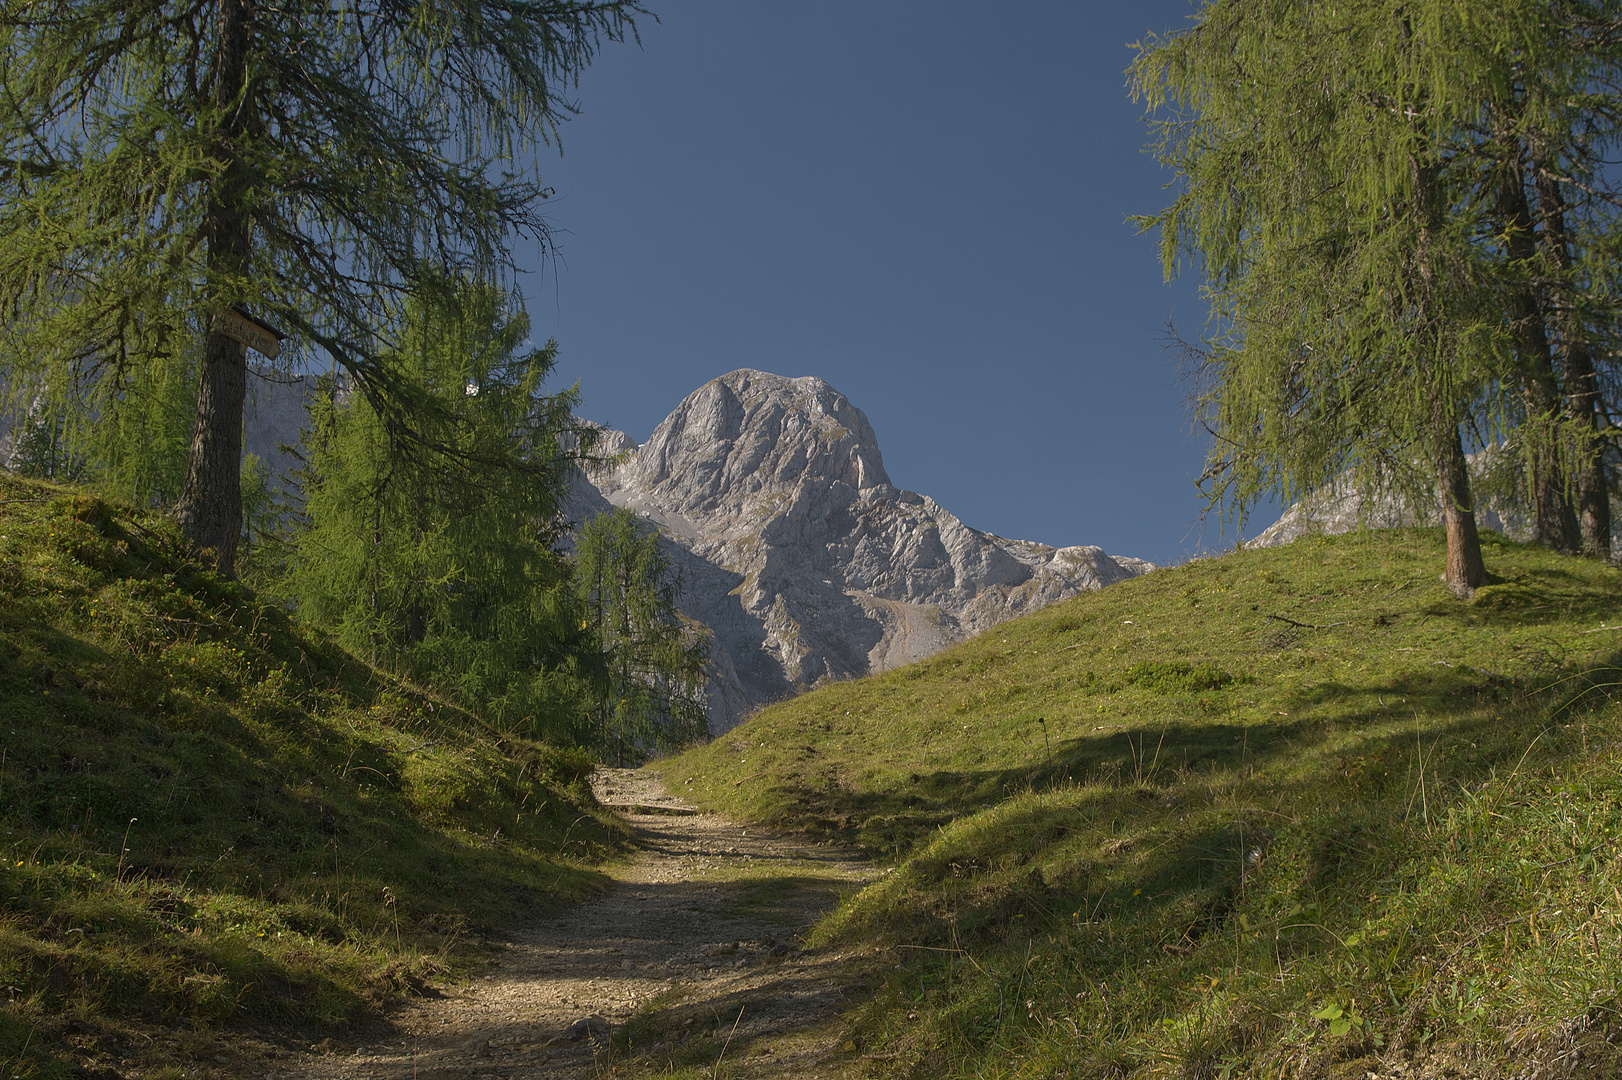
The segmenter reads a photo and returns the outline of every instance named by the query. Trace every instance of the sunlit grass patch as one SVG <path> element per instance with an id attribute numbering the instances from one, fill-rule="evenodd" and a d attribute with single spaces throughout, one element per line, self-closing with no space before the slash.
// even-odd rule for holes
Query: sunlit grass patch
<path id="1" fill-rule="evenodd" d="M 665 774 L 692 797 L 746 816 L 856 840 L 896 867 L 825 921 L 816 939 L 894 949 L 887 985 L 856 1016 L 866 1042 L 890 1048 L 871 1072 L 907 1076 L 1362 1076 L 1387 1055 L 1471 1064 L 1473 1054 L 1527 1062 L 1582 1051 L 1590 1061 L 1614 1061 L 1622 885 L 1614 842 L 1622 725 L 1611 699 L 1622 577 L 1615 569 L 1492 538 L 1486 551 L 1499 582 L 1461 603 L 1435 581 L 1440 537 L 1414 530 L 1317 539 L 1163 570 L 999 627 L 921 664 L 776 705 L 723 739 L 668 763 Z M 757 781 L 731 784 L 744 764 Z"/>

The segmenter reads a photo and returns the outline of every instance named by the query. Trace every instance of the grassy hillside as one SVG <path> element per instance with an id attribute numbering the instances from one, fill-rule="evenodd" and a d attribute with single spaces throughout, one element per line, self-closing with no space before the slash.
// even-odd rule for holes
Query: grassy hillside
<path id="1" fill-rule="evenodd" d="M 237 585 L 185 565 L 164 523 L 76 492 L 0 475 L 0 984 L 0 1076 L 56 1077 L 82 1066 L 93 1075 L 236 1076 L 245 1036 L 307 1043 L 375 1016 L 377 1006 L 465 963 L 487 927 L 579 898 L 601 880 L 591 867 L 624 838 L 584 785 L 590 760 L 488 729 L 472 717 L 296 630 L 282 611 L 256 603 Z"/>
<path id="2" fill-rule="evenodd" d="M 857 839 L 896 868 L 850 901 L 822 928 L 823 937 L 894 949 L 881 991 L 855 1018 L 853 1070 L 879 1076 L 1367 1077 L 1400 1062 L 1424 1075 L 1614 1075 L 1622 1072 L 1618 987 L 1622 985 L 1622 721 L 1607 695 L 1622 625 L 1622 572 L 1488 537 L 1487 564 L 1500 580 L 1461 603 L 1440 587 L 1441 535 L 1419 530 L 1303 540 L 1287 548 L 1235 554 L 1145 576 L 1011 622 L 921 664 L 774 705 L 724 738 L 664 764 L 672 789 L 744 817 Z"/>

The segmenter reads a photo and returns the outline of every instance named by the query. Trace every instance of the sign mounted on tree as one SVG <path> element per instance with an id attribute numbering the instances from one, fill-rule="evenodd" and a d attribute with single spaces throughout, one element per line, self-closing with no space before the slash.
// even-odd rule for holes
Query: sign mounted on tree
<path id="1" fill-rule="evenodd" d="M 216 317 L 215 328 L 225 335 L 254 349 L 272 361 L 279 357 L 280 341 L 285 336 L 268 324 L 252 317 L 239 309 L 230 308 Z"/>

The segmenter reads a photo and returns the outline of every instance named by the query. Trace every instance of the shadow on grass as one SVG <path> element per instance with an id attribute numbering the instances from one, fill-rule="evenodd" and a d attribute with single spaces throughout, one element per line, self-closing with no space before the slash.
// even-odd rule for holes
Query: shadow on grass
<path id="1" fill-rule="evenodd" d="M 926 783 L 970 785 L 985 795 L 1013 791 L 987 807 L 941 808 L 931 823 L 892 800 L 854 800 L 851 811 L 868 815 L 855 826 L 870 846 L 900 838 L 901 866 L 858 899 L 832 931 L 842 939 L 875 934 L 927 948 L 962 948 L 1043 934 L 1064 936 L 1077 956 L 1102 971 L 1130 956 L 1174 964 L 1227 921 L 1248 884 L 1267 865 L 1280 872 L 1269 887 L 1353 915 L 1407 862 L 1426 857 L 1427 822 L 1443 821 L 1447 800 L 1525 765 L 1529 748 L 1541 740 L 1544 753 L 1569 753 L 1572 737 L 1547 737 L 1548 720 L 1527 710 L 1508 724 L 1488 709 L 1434 718 L 1420 729 L 1372 716 L 1347 739 L 1347 721 L 1320 732 L 1308 721 L 1258 725 L 1166 726 L 1167 746 L 1187 740 L 1209 750 L 1215 769 L 1203 777 L 1179 768 L 1083 785 L 1027 783 L 1066 772 L 1012 770 L 930 776 Z M 1302 916 L 1273 926 L 1275 958 L 1322 947 L 1333 938 L 1316 917 Z M 1077 769 L 1107 764 L 1123 737 L 1071 740 L 1053 762 Z"/>
<path id="2" fill-rule="evenodd" d="M 1450 760 L 1446 769 L 1467 782 L 1513 761 L 1536 731 L 1522 732 L 1518 721 L 1508 742 L 1501 717 L 1506 711 L 1524 717 L 1538 711 L 1557 717 L 1601 700 L 1622 684 L 1622 652 L 1603 662 L 1546 679 L 1542 691 L 1527 691 L 1494 674 L 1465 667 L 1438 667 L 1393 678 L 1380 685 L 1354 687 L 1330 680 L 1294 692 L 1286 702 L 1292 715 L 1258 722 L 1169 720 L 1052 742 L 1046 758 L 1014 768 L 916 772 L 896 790 L 855 791 L 836 784 L 778 785 L 771 800 L 797 810 L 774 824 L 858 842 L 876 856 L 897 859 L 948 822 L 989 809 L 1019 794 L 1090 784 L 1132 796 L 1124 805 L 1154 801 L 1154 795 L 1196 776 L 1228 775 L 1233 786 L 1246 777 L 1264 776 L 1272 798 L 1283 800 L 1312 793 L 1379 798 L 1388 787 L 1410 785 L 1416 752 L 1424 751 L 1427 769 L 1437 767 L 1431 756 L 1438 739 L 1474 748 L 1466 758 Z M 1040 749 L 1042 737 L 1033 723 L 1031 743 Z"/>
<path id="3" fill-rule="evenodd" d="M 371 716 L 388 689 L 357 672 L 337 672 L 304 695 L 275 697 L 261 710 L 253 682 L 171 672 L 172 660 L 156 651 L 116 656 L 94 641 L 46 624 L 0 622 L 0 704 L 8 705 L 0 794 L 7 872 L 0 876 L 0 906 L 7 914 L 1 971 L 17 1000 L 55 1020 L 82 1014 L 174 1024 L 268 1021 L 341 1026 L 365 1019 L 390 995 L 418 992 L 450 952 L 499 924 L 554 909 L 604 887 L 610 879 L 585 864 L 622 839 L 579 800 L 524 775 L 525 763 L 510 759 L 477 775 L 447 758 L 455 791 L 435 806 L 416 805 L 401 781 L 408 752 L 396 748 L 403 729 Z M 412 721 L 442 729 L 419 742 L 472 737 L 448 721 Z"/>

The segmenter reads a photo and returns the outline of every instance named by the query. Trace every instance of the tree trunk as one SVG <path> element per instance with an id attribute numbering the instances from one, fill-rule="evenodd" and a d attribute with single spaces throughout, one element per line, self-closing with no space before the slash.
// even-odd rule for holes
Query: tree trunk
<path id="1" fill-rule="evenodd" d="M 195 425 L 185 482 L 174 512 L 184 535 L 195 547 L 212 553 L 211 560 L 223 575 L 232 576 L 242 521 L 240 481 L 243 413 L 246 389 L 246 347 L 213 327 L 212 322 L 230 303 L 249 269 L 253 226 L 245 205 L 251 184 L 241 142 L 249 127 L 249 108 L 244 96 L 253 16 L 252 0 L 222 0 L 219 17 L 219 45 L 213 99 L 225 117 L 216 131 L 216 151 L 225 163 L 209 201 L 204 227 L 208 248 L 209 281 L 204 313 L 208 321 Z"/>
<path id="2" fill-rule="evenodd" d="M 1537 534 L 1542 543 L 1555 550 L 1574 555 L 1581 549 L 1581 537 L 1560 460 L 1562 402 L 1545 322 L 1545 313 L 1529 280 L 1521 280 L 1511 297 L 1511 322 L 1528 419 L 1522 438 L 1529 470 Z M 1529 271 L 1537 253 L 1521 158 L 1521 142 L 1512 135 L 1501 133 L 1497 141 L 1503 155 L 1498 200 L 1506 256 L 1523 274 Z"/>
<path id="3" fill-rule="evenodd" d="M 212 553 L 210 559 L 221 573 L 232 577 L 236 550 L 242 527 L 242 509 L 240 488 L 243 413 L 246 388 L 245 346 L 215 330 L 208 335 L 197 407 L 197 415 L 185 482 L 175 513 L 186 539 L 199 549 Z"/>
<path id="4" fill-rule="evenodd" d="M 1609 560 L 1611 554 L 1612 519 L 1609 486 L 1604 457 L 1607 441 L 1604 435 L 1605 421 L 1600 405 L 1600 393 L 1591 355 L 1587 349 L 1573 346 L 1567 353 L 1567 401 L 1569 414 L 1581 424 L 1586 420 L 1586 429 L 1581 429 L 1577 449 L 1578 467 L 1576 471 L 1577 512 L 1581 533 L 1583 555 Z"/>
<path id="5" fill-rule="evenodd" d="M 1443 580 L 1454 594 L 1465 599 L 1487 580 L 1480 548 L 1467 465 L 1461 438 L 1459 414 L 1453 402 L 1446 397 L 1447 380 L 1437 377 L 1429 390 L 1433 445 L 1446 534 L 1446 558 Z M 1435 162 L 1424 162 L 1410 152 L 1410 166 L 1421 229 L 1415 259 L 1417 301 L 1414 322 L 1417 333 L 1431 339 L 1432 348 L 1426 350 L 1440 362 L 1446 354 L 1434 304 L 1434 269 L 1431 263 L 1431 245 L 1440 228 L 1439 169 Z M 1408 27 L 1405 19 L 1403 25 L 1406 37 Z"/>
<path id="6" fill-rule="evenodd" d="M 1544 546 L 1564 554 L 1577 554 L 1584 548 L 1580 526 L 1569 496 L 1555 441 L 1559 436 L 1560 404 L 1558 400 L 1551 402 L 1536 388 L 1528 386 L 1526 391 L 1530 430 L 1523 430 L 1537 537 Z"/>
<path id="7" fill-rule="evenodd" d="M 1576 430 L 1575 476 L 1577 510 L 1583 554 L 1593 557 L 1610 558 L 1612 525 L 1608 485 L 1604 461 L 1606 418 L 1591 352 L 1586 344 L 1569 277 L 1573 262 L 1564 217 L 1564 204 L 1558 181 L 1547 162 L 1533 161 L 1544 247 L 1555 272 L 1549 289 L 1564 369 L 1563 387 L 1566 412 Z"/>
<path id="8" fill-rule="evenodd" d="M 1473 508 L 1467 464 L 1457 423 L 1446 422 L 1438 428 L 1439 440 L 1437 466 L 1438 487 L 1441 494 L 1446 536 L 1446 562 L 1443 580 L 1451 591 L 1461 598 L 1467 598 L 1487 580 Z"/>
<path id="9" fill-rule="evenodd" d="M 1530 476 L 1530 483 L 1538 538 L 1547 548 L 1573 555 L 1582 550 L 1583 539 L 1572 504 L 1560 458 L 1563 405 L 1544 322 L 1544 311 L 1529 286 L 1517 289 L 1512 301 L 1512 316 L 1528 422 L 1522 435 Z"/>

